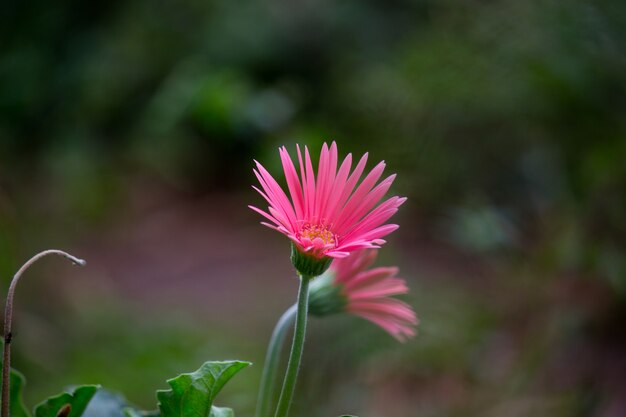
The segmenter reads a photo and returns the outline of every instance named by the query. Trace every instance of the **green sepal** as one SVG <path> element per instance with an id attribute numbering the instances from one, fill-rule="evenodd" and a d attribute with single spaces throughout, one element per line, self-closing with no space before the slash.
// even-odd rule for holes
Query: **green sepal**
<path id="1" fill-rule="evenodd" d="M 250 362 L 236 361 L 229 361 L 213 362 L 205 362 L 196 372 L 182 374 L 177 377 L 167 381 L 171 389 L 157 391 L 158 406 L 162 417 L 208 417 L 212 411 L 212 403 L 219 392 L 232 377 L 242 369 L 250 365 Z M 229 416 L 220 410 L 216 417 Z"/>
<path id="2" fill-rule="evenodd" d="M 347 299 L 342 293 L 342 286 L 334 284 L 334 273 L 328 270 L 326 273 L 312 281 L 310 286 L 309 305 L 309 314 L 320 317 L 343 312 L 347 304 Z"/>
<path id="3" fill-rule="evenodd" d="M 333 258 L 329 257 L 317 258 L 299 250 L 293 242 L 291 245 L 291 254 L 290 258 L 293 265 L 298 272 L 302 275 L 311 278 L 321 275 L 327 270 L 332 262 Z"/>
<path id="4" fill-rule="evenodd" d="M 65 392 L 55 396 L 51 397 L 39 404 L 35 408 L 35 417 L 55 417 L 59 416 L 61 411 L 64 407 L 69 406 L 69 409 L 65 408 L 61 415 L 69 417 L 81 417 L 94 395 L 100 387 L 97 385 L 84 385 L 75 388 L 72 392 Z"/>

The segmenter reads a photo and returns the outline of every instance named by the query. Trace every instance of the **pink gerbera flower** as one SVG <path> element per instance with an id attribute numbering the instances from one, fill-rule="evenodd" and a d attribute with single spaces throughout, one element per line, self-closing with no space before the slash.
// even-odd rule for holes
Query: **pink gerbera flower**
<path id="1" fill-rule="evenodd" d="M 415 326 L 419 323 L 416 314 L 408 304 L 396 298 L 391 297 L 408 293 L 408 289 L 405 280 L 397 277 L 398 267 L 380 267 L 368 269 L 376 259 L 377 254 L 375 250 L 362 250 L 353 253 L 348 257 L 336 260 L 325 274 L 312 282 L 310 305 L 311 314 L 322 315 L 345 311 L 368 320 L 378 325 L 399 341 L 415 336 Z"/>
<path id="2" fill-rule="evenodd" d="M 385 242 L 382 238 L 398 228 L 396 224 L 384 224 L 406 199 L 394 196 L 377 206 L 395 179 L 395 175 L 391 175 L 377 184 L 386 165 L 382 161 L 360 182 L 368 157 L 367 153 L 361 158 L 352 172 L 352 155 L 348 154 L 339 167 L 336 142 L 329 147 L 325 142 L 322 148 L 316 176 L 308 149 L 304 147 L 304 159 L 299 146 L 297 148 L 299 168 L 299 175 L 285 147 L 279 149 L 289 193 L 289 197 L 265 168 L 257 160 L 254 172 L 261 185 L 262 190 L 254 187 L 269 204 L 268 211 L 249 206 L 270 221 L 263 224 L 284 234 L 292 241 L 298 251 L 316 259 L 346 258 L 352 251 L 365 248 L 377 248 Z"/>

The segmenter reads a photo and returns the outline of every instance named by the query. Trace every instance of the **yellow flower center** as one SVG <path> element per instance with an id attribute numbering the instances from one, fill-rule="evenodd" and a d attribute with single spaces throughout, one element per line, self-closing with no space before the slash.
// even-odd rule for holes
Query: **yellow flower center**
<path id="1" fill-rule="evenodd" d="M 304 227 L 300 233 L 301 237 L 307 238 L 312 241 L 317 238 L 321 239 L 325 244 L 329 244 L 336 245 L 336 239 L 333 233 L 324 226 L 314 225 L 308 225 Z"/>

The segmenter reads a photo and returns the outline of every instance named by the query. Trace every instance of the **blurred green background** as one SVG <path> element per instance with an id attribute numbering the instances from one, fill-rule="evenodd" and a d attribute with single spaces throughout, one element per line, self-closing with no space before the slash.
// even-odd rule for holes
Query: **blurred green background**
<path id="1" fill-rule="evenodd" d="M 362 417 L 461 416 L 626 416 L 626 3 L 620 0 L 474 1 L 461 0 L 231 1 L 198 0 L 32 1 L 3 3 L 0 26 L 0 275 L 5 288 L 16 269 L 36 251 L 51 247 L 66 248 L 90 263 L 80 270 L 50 258 L 30 271 L 18 289 L 13 363 L 28 376 L 27 401 L 32 404 L 72 383 L 97 383 L 125 392 L 129 400 L 147 409 L 155 406 L 154 388 L 165 388 L 165 379 L 197 368 L 204 360 L 242 358 L 256 363 L 229 383 L 217 403 L 234 407 L 240 416 L 252 415 L 265 347 L 275 320 L 295 298 L 297 284 L 289 264 L 287 239 L 258 225 L 260 219 L 245 206 L 263 202 L 251 189 L 253 157 L 279 176 L 278 145 L 308 144 L 317 153 L 323 140 L 337 140 L 341 154 L 370 152 L 372 161 L 386 159 L 389 171 L 399 173 L 392 192 L 409 197 L 396 219 L 402 226 L 381 252 L 379 264 L 398 264 L 412 291 L 408 299 L 422 320 L 418 337 L 401 346 L 375 326 L 347 316 L 312 321 L 293 415 L 303 417 L 352 413 Z"/>

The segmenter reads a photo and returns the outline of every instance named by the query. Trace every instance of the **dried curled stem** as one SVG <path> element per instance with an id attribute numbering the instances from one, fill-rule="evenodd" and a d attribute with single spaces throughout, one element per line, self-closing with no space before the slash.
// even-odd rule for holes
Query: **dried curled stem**
<path id="1" fill-rule="evenodd" d="M 0 417 L 9 417 L 10 398 L 10 350 L 12 338 L 11 328 L 13 309 L 13 301 L 15 288 L 22 274 L 35 263 L 40 259 L 48 255 L 54 254 L 62 256 L 69 260 L 75 265 L 84 266 L 86 261 L 75 257 L 63 251 L 52 249 L 38 253 L 25 263 L 15 274 L 8 290 L 5 309 L 4 322 L 4 347 L 3 358 L 2 381 L 2 389 Z"/>

